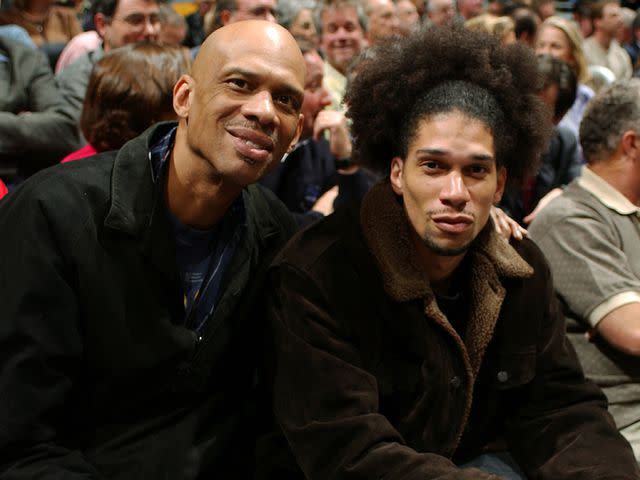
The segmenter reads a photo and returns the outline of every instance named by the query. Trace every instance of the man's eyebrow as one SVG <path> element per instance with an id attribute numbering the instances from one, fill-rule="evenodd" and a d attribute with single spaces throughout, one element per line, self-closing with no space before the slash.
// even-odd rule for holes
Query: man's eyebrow
<path id="1" fill-rule="evenodd" d="M 417 150 L 416 153 L 419 154 L 435 156 L 445 156 L 451 152 L 448 150 L 436 148 L 423 148 Z M 494 156 L 487 154 L 473 154 L 470 156 L 473 160 L 482 161 L 494 161 Z"/>
<path id="2" fill-rule="evenodd" d="M 258 79 L 261 75 L 253 71 L 245 69 L 239 66 L 237 67 L 232 67 L 226 70 L 223 70 L 223 76 L 235 75 L 239 75 L 246 78 L 251 79 Z M 278 89 L 279 92 L 284 93 L 291 94 L 297 96 L 301 98 L 304 96 L 304 90 L 299 88 L 292 84 L 284 83 L 281 88 Z"/>

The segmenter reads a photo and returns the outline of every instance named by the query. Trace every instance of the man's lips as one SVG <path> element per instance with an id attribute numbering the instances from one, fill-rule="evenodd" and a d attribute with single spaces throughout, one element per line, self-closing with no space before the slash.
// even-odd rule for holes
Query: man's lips
<path id="1" fill-rule="evenodd" d="M 255 162 L 263 162 L 267 160 L 274 147 L 274 142 L 268 135 L 250 128 L 237 126 L 230 126 L 225 129 L 232 136 L 234 148 L 243 156 Z"/>
<path id="2" fill-rule="evenodd" d="M 432 219 L 438 228 L 444 232 L 453 233 L 460 233 L 470 228 L 474 220 L 472 216 L 468 215 L 462 215 L 458 214 L 456 215 L 438 215 L 432 216 Z"/>

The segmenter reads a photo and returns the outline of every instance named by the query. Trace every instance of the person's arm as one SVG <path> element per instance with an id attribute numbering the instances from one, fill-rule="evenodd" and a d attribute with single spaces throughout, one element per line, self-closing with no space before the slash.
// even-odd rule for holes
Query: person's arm
<path id="1" fill-rule="evenodd" d="M 21 161 L 38 163 L 39 159 L 35 155 L 46 155 L 46 157 L 59 160 L 65 155 L 74 150 L 77 144 L 77 140 L 68 125 L 68 118 L 63 114 L 64 102 L 59 91 L 47 60 L 43 53 L 38 50 L 33 50 L 26 53 L 30 58 L 21 58 L 15 68 L 26 68 L 26 72 L 19 76 L 25 83 L 29 102 L 25 112 L 0 112 L 0 156 L 23 156 Z"/>
<path id="2" fill-rule="evenodd" d="M 433 453 L 420 453 L 407 446 L 400 434 L 379 410 L 379 393 L 375 376 L 366 369 L 357 338 L 347 332 L 340 318 L 344 313 L 339 300 L 329 302 L 311 276 L 290 265 L 280 265 L 273 273 L 267 306 L 272 332 L 273 366 L 273 398 L 275 415 L 299 464 L 309 480 L 355 479 L 420 480 L 498 480 L 496 476 L 484 473 L 476 469 L 460 469 L 447 458 Z"/>
<path id="3" fill-rule="evenodd" d="M 75 217 L 78 222 L 75 232 L 61 226 L 51 213 L 60 212 L 57 218 L 72 216 L 73 207 L 64 201 L 46 201 L 37 198 L 37 190 L 42 187 L 40 182 L 29 182 L 0 202 L 0 257 L 0 395 L 0 479 L 9 480 L 41 478 L 63 480 L 100 478 L 98 471 L 82 454 L 82 439 L 78 435 L 83 417 L 81 413 L 86 406 L 78 386 L 84 362 L 81 318 L 75 292 L 73 263 L 74 245 L 83 224 L 82 219 Z"/>
<path id="4" fill-rule="evenodd" d="M 640 356 L 640 304 L 637 300 L 618 307 L 604 316 L 596 325 L 596 332 L 613 347 L 630 355 Z M 636 292 L 629 292 L 639 297 L 640 295 Z"/>
<path id="5" fill-rule="evenodd" d="M 613 420 L 607 411 L 607 401 L 599 388 L 585 378 L 574 350 L 565 333 L 565 324 L 560 305 L 556 298 L 550 272 L 542 253 L 529 242 L 524 242 L 520 251 L 524 258 L 534 269 L 537 280 L 528 286 L 528 295 L 544 308 L 537 344 L 535 364 L 535 375 L 521 406 L 506 422 L 508 447 L 529 478 L 591 480 L 640 479 L 640 471 L 629 445 L 618 432 Z"/>

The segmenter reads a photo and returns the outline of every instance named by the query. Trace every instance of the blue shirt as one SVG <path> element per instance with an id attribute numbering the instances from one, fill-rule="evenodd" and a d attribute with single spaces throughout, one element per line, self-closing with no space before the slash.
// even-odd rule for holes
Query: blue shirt
<path id="1" fill-rule="evenodd" d="M 174 229 L 176 252 L 176 260 L 183 290 L 185 313 L 185 325 L 200 335 L 207 321 L 215 310 L 221 291 L 222 280 L 227 270 L 240 239 L 246 228 L 246 214 L 241 194 L 232 205 L 218 224 L 210 230 L 198 230 L 183 224 L 167 209 L 167 215 Z M 167 163 L 174 142 L 176 129 L 175 127 L 151 147 L 150 156 L 154 182 L 163 181 Z"/>

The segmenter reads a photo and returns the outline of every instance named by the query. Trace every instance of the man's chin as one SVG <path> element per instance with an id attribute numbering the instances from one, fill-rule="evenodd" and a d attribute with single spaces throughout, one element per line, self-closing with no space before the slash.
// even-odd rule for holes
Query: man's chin
<path id="1" fill-rule="evenodd" d="M 436 241 L 430 238 L 423 238 L 424 243 L 431 251 L 437 255 L 442 256 L 457 256 L 467 252 L 473 240 L 465 242 L 461 244 L 444 244 Z"/>

